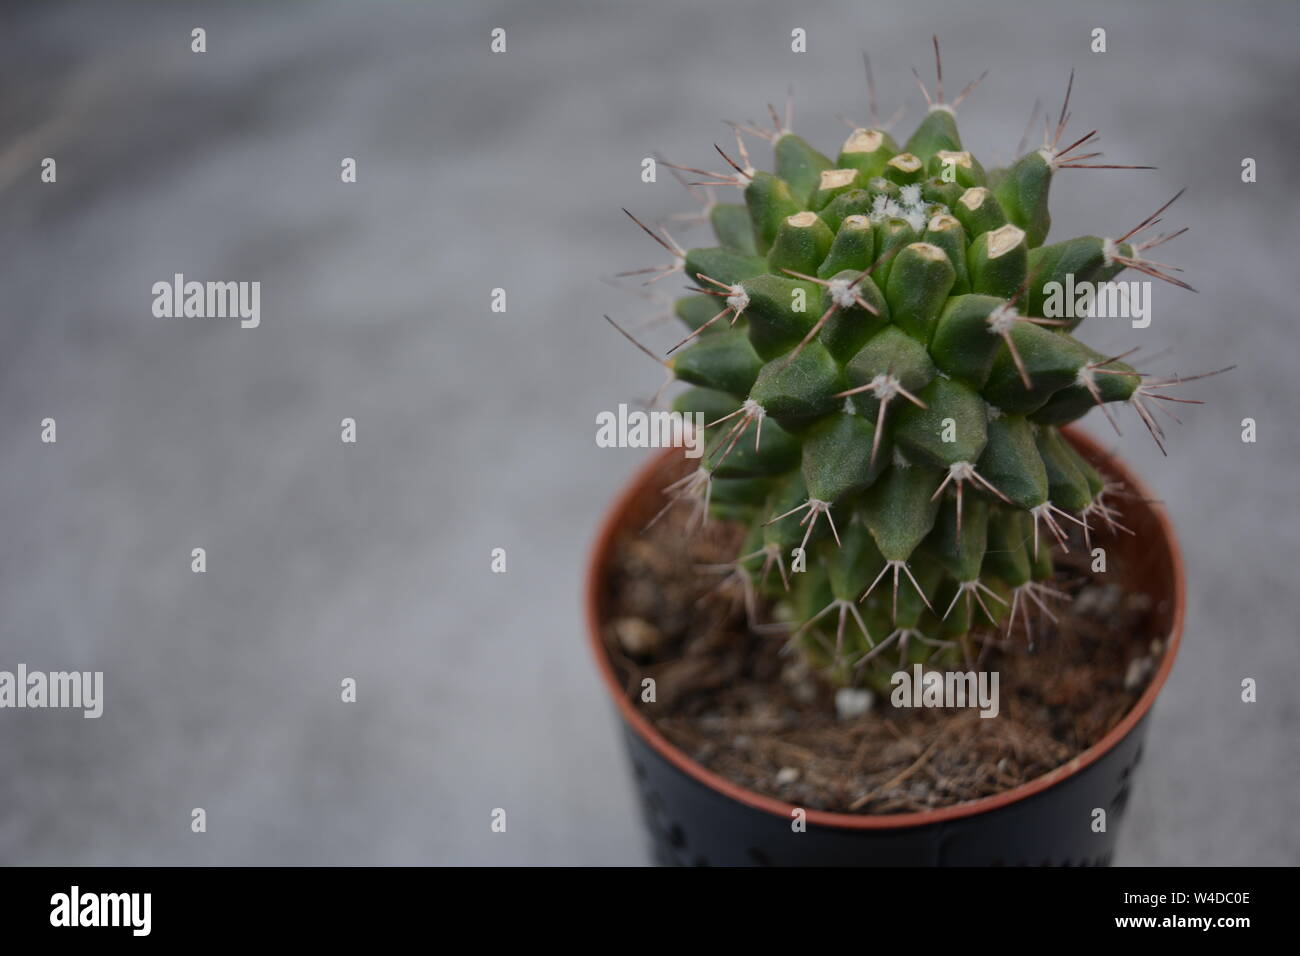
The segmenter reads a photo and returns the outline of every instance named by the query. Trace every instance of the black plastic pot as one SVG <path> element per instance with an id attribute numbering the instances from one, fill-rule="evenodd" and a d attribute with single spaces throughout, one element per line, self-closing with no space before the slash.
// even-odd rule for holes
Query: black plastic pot
<path id="1" fill-rule="evenodd" d="M 1125 504 L 1122 522 L 1137 533 L 1107 539 L 1114 566 L 1130 569 L 1127 587 L 1150 595 L 1165 651 L 1155 674 L 1133 709 L 1103 739 L 1058 769 L 1012 790 L 967 803 L 922 813 L 867 815 L 805 810 L 745 789 L 709 771 L 671 744 L 628 700 L 608 658 L 603 639 L 605 573 L 616 539 L 659 509 L 664 475 L 680 465 L 680 453 L 666 453 L 641 472 L 611 510 L 598 538 L 588 577 L 588 636 L 601 674 L 618 710 L 657 863 L 671 865 L 1017 865 L 1107 866 L 1112 859 L 1136 768 L 1142 756 L 1148 714 L 1173 665 L 1184 621 L 1184 575 L 1177 544 L 1166 518 L 1150 504 L 1151 496 L 1119 462 L 1110 459 L 1084 434 L 1067 430 L 1067 437 L 1081 453 L 1136 493 Z M 1105 831 L 1095 829 L 1098 808 L 1105 811 Z"/>

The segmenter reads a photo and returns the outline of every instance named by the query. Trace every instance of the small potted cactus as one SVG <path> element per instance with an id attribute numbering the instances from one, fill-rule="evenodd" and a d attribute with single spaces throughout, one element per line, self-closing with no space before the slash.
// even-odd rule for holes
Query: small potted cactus
<path id="1" fill-rule="evenodd" d="M 881 127 L 854 129 L 832 160 L 790 130 L 772 109 L 773 130 L 736 125 L 736 153 L 715 147 L 729 169 L 724 175 L 681 166 L 691 188 L 739 187 L 744 203 L 707 202 L 705 213 L 717 245 L 683 250 L 665 230 L 636 222 L 673 256 L 646 281 L 681 274 L 689 288 L 672 309 L 688 333 L 659 360 L 685 387 L 672 407 L 704 425 L 704 454 L 692 462 L 673 452 L 653 464 L 616 507 L 600 538 L 590 578 L 589 615 L 597 659 L 618 704 L 661 858 L 706 863 L 1079 863 L 1108 861 L 1150 705 L 1170 667 L 1181 627 L 1182 575 L 1173 534 L 1134 478 L 1069 425 L 1096 407 L 1119 429 L 1111 406 L 1129 405 L 1164 451 L 1164 434 L 1155 412 L 1187 378 L 1154 378 L 1115 355 L 1100 354 L 1075 335 L 1083 317 L 1051 300 L 1061 290 L 1108 283 L 1125 270 L 1190 290 L 1173 269 L 1146 254 L 1178 233 L 1150 235 L 1172 200 L 1116 238 L 1080 237 L 1049 242 L 1048 190 L 1058 169 L 1125 168 L 1097 160 L 1093 133 L 1068 141 L 1069 95 L 1043 142 L 1004 168 L 987 169 L 962 145 L 954 110 L 975 83 L 946 103 L 935 40 L 937 83 L 924 119 L 901 146 Z M 726 528 L 728 581 L 740 594 L 747 641 L 778 643 L 844 704 L 887 710 L 900 676 L 986 671 L 1033 645 L 1035 624 L 1054 619 L 1068 598 L 1062 556 L 1113 551 L 1124 568 L 1125 587 L 1150 601 L 1154 642 L 1144 692 L 1101 738 L 1062 765 L 1003 792 L 909 813 L 864 812 L 862 800 L 832 808 L 805 807 L 707 768 L 663 735 L 653 721 L 658 697 L 640 695 L 638 651 L 611 638 L 611 560 L 616 541 L 673 512 L 685 512 L 684 529 Z M 768 140 L 776 157 L 771 173 L 751 166 L 745 136 Z M 690 631 L 716 626 L 716 616 L 702 612 Z"/>

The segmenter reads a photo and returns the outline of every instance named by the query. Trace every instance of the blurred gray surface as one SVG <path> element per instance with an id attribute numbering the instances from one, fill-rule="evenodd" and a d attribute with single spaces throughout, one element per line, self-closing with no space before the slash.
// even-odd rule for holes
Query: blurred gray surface
<path id="1" fill-rule="evenodd" d="M 652 218 L 691 207 L 676 183 L 641 184 L 639 159 L 653 152 L 711 167 L 723 117 L 746 119 L 796 85 L 796 129 L 830 151 L 846 132 L 834 114 L 866 119 L 858 48 L 871 49 L 884 112 L 906 101 L 905 133 L 922 113 L 910 66 L 929 76 L 929 34 L 940 33 L 950 89 L 992 70 L 961 114 L 968 142 L 982 157 L 1009 158 L 1036 96 L 1055 111 L 1070 67 L 1078 68 L 1071 130 L 1099 129 L 1111 161 L 1155 163 L 1157 172 L 1064 171 L 1054 187 L 1054 221 L 1072 233 L 1121 234 L 1184 184 L 1190 189 L 1165 222 L 1194 230 L 1166 248 L 1201 294 L 1160 287 L 1150 330 L 1097 326 L 1084 336 L 1098 348 L 1173 349 L 1156 370 L 1198 371 L 1237 361 L 1240 370 L 1200 386 L 1163 459 L 1131 416 L 1117 448 L 1165 499 L 1182 536 L 1191 587 L 1184 652 L 1157 707 L 1120 864 L 1292 864 L 1300 861 L 1297 825 L 1297 442 L 1294 155 L 1299 9 L 1293 4 L 1041 3 L 485 3 L 298 5 L 9 4 L 0 15 L 0 409 L 0 668 L 105 670 L 106 715 L 0 710 L 0 863 L 640 864 L 646 852 L 609 709 L 583 646 L 580 594 L 587 549 L 601 511 L 646 453 L 594 447 L 594 414 L 654 392 L 661 373 L 602 324 L 602 311 L 634 323 L 655 310 L 597 280 L 663 256 L 618 210 L 621 205 Z M 262 280 L 262 325 L 152 317 L 150 286 L 178 271 L 197 279 Z M 360 183 L 339 184 L 341 157 L 359 159 Z M 58 185 L 37 181 L 42 156 L 58 158 Z M 508 54 L 488 54 L 488 31 L 507 28 Z M 508 288 L 508 314 L 488 312 L 489 289 Z M 1087 52 L 1092 27 L 1108 29 L 1110 52 Z M 1256 157 L 1261 182 L 1240 184 L 1239 161 Z M 491 548 L 508 549 L 509 573 L 489 574 Z M 1239 682 L 1258 678 L 1260 703 L 1240 704 Z M 191 27 L 207 28 L 209 53 L 189 53 Z M 809 30 L 809 54 L 788 52 L 794 26 Z M 359 703 L 339 703 L 339 681 L 357 678 Z M 359 444 L 339 442 L 341 418 L 358 420 Z M 57 418 L 58 444 L 40 444 L 39 421 Z M 208 549 L 208 573 L 190 573 L 190 548 Z M 1239 421 L 1258 419 L 1259 443 L 1239 442 Z M 207 809 L 208 833 L 190 833 L 190 808 Z M 488 831 L 494 807 L 508 810 L 507 833 Z"/>

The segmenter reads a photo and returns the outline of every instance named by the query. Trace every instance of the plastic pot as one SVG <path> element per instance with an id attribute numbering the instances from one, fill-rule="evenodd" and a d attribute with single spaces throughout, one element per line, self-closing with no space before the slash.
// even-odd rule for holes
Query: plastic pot
<path id="1" fill-rule="evenodd" d="M 1136 494 L 1123 504 L 1123 523 L 1137 534 L 1108 536 L 1105 543 L 1113 563 L 1126 569 L 1126 587 L 1152 597 L 1155 634 L 1161 637 L 1165 651 L 1153 677 L 1134 707 L 1104 738 L 1057 769 L 1013 789 L 961 804 L 925 812 L 871 815 L 806 810 L 803 833 L 792 827 L 798 807 L 744 788 L 704 768 L 663 737 L 626 697 L 607 655 L 602 635 L 605 618 L 606 573 L 616 540 L 627 530 L 640 528 L 661 506 L 664 477 L 680 467 L 681 453 L 671 449 L 648 464 L 618 498 L 600 530 L 588 570 L 586 604 L 589 642 L 600 674 L 617 709 L 657 863 L 680 865 L 1108 865 L 1112 858 L 1137 766 L 1141 760 L 1149 713 L 1172 668 L 1182 634 L 1185 600 L 1183 563 L 1171 527 L 1142 484 L 1083 433 L 1066 428 L 1065 435 L 1080 452 Z M 1106 810 L 1106 831 L 1096 833 L 1092 824 L 1096 808 Z"/>

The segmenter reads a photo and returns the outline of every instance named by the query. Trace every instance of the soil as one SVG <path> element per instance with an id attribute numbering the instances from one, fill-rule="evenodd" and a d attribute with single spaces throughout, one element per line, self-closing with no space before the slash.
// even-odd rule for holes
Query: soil
<path id="1" fill-rule="evenodd" d="M 751 632 L 742 605 L 717 585 L 725 575 L 700 569 L 734 560 L 743 531 L 715 521 L 691 535 L 685 508 L 677 508 L 641 535 L 630 531 L 619 540 L 608 576 L 606 646 L 631 700 L 670 741 L 699 763 L 744 787 L 799 806 L 831 811 L 883 814 L 934 809 L 1009 790 L 1053 770 L 1102 738 L 1136 702 L 1158 665 L 1163 649 L 1154 632 L 1149 597 L 1121 590 L 1122 568 L 1111 567 L 1104 583 L 1090 575 L 1087 566 L 1058 554 L 1055 586 L 1075 597 L 1057 609 L 1058 623 L 1039 617 L 1031 650 L 1021 627 L 997 645 L 990 639 L 983 667 L 1000 673 L 1000 714 L 983 720 L 976 709 L 896 708 L 879 695 L 865 715 L 837 713 L 835 690 L 795 654 L 781 654 L 787 636 Z M 641 681 L 648 676 L 656 680 L 656 703 L 640 703 Z M 760 604 L 756 621 L 773 621 L 772 609 Z"/>

